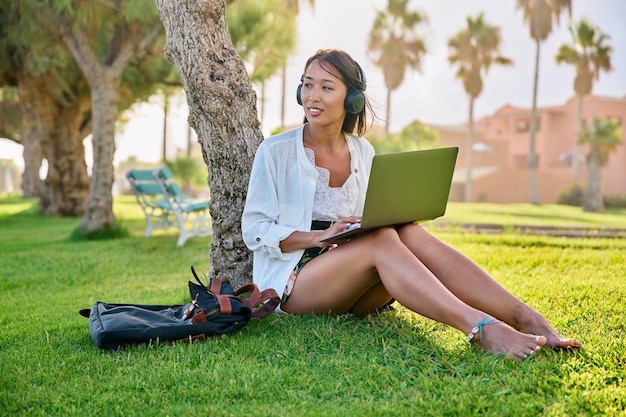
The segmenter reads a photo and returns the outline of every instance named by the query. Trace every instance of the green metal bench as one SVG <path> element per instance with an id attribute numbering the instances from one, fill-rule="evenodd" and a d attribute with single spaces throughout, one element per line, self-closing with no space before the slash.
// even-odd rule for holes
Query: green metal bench
<path id="1" fill-rule="evenodd" d="M 147 225 L 145 236 L 149 237 L 155 229 L 165 229 L 177 227 L 180 233 L 177 243 L 179 247 L 183 246 L 188 239 L 193 236 L 204 237 L 212 234 L 212 225 L 209 210 L 210 200 L 195 199 L 184 194 L 178 185 L 171 180 L 172 174 L 169 168 L 163 167 L 157 169 L 135 170 L 128 171 L 126 175 L 132 191 L 143 210 L 146 217 Z"/>

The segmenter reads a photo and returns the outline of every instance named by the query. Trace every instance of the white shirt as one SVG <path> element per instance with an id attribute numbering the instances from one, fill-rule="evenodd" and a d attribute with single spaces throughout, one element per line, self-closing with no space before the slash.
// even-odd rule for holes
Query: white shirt
<path id="1" fill-rule="evenodd" d="M 310 231 L 312 218 L 314 196 L 319 173 L 307 158 L 303 142 L 303 126 L 266 139 L 258 147 L 252 168 L 246 201 L 242 218 L 242 229 L 243 239 L 248 248 L 254 252 L 253 269 L 253 280 L 261 290 L 273 288 L 281 295 L 291 272 L 302 256 L 304 250 L 284 253 L 280 250 L 279 243 L 296 231 Z M 373 147 L 366 139 L 350 135 L 345 135 L 351 158 L 351 170 L 356 179 L 359 191 L 354 215 L 362 215 L 364 201 L 371 164 L 375 152 Z"/>

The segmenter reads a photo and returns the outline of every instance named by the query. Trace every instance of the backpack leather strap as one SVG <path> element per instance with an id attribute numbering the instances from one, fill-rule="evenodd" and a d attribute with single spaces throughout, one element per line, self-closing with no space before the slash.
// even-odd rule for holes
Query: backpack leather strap
<path id="1" fill-rule="evenodd" d="M 230 315 L 232 312 L 232 306 L 228 295 L 222 295 L 221 292 L 222 280 L 219 278 L 213 278 L 210 280 L 209 291 L 214 294 L 217 299 L 219 305 L 220 313 L 224 315 Z"/>
<path id="2" fill-rule="evenodd" d="M 239 296 L 243 294 L 250 293 L 250 295 L 247 299 L 241 298 L 252 311 L 252 319 L 260 319 L 268 315 L 275 310 L 280 303 L 280 298 L 275 290 L 270 288 L 261 292 L 256 284 L 250 283 L 241 287 L 235 292 L 235 296 Z"/>

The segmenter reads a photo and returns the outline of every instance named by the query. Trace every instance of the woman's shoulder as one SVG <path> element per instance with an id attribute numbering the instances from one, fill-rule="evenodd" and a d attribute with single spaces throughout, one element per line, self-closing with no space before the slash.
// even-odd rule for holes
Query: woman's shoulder
<path id="1" fill-rule="evenodd" d="M 267 160 L 284 161 L 290 161 L 294 159 L 299 152 L 299 148 L 302 147 L 302 127 L 300 127 L 265 138 L 260 144 L 256 152 L 256 159 L 262 158 Z"/>
<path id="2" fill-rule="evenodd" d="M 270 136 L 266 138 L 262 141 L 260 146 L 269 146 L 269 147 L 283 144 L 284 142 L 297 143 L 296 139 L 299 137 L 302 138 L 302 132 L 303 126 L 299 126 L 299 127 L 280 133 Z"/>
<path id="3" fill-rule="evenodd" d="M 374 154 L 375 150 L 372 144 L 366 138 L 358 136 L 351 134 L 346 134 L 346 139 L 350 146 L 366 154 Z"/>

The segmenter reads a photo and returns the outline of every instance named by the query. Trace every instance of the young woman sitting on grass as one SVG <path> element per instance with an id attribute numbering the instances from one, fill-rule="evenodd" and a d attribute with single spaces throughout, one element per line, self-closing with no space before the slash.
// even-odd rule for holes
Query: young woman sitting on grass
<path id="1" fill-rule="evenodd" d="M 333 245 L 321 241 L 360 220 L 374 148 L 363 136 L 366 125 L 366 109 L 372 109 L 364 93 L 366 80 L 360 66 L 345 52 L 337 50 L 320 50 L 306 62 L 301 84 L 297 90 L 297 100 L 304 108 L 305 122 L 301 127 L 266 139 L 259 145 L 254 161 L 242 221 L 243 239 L 254 254 L 253 280 L 261 289 L 273 288 L 282 290 L 281 311 L 294 314 L 346 314 L 364 315 L 377 311 L 394 300 L 417 313 L 460 330 L 472 345 L 498 355 L 503 355 L 510 359 L 525 359 L 546 346 L 553 348 L 569 348 L 582 346 L 577 340 L 563 337 L 537 312 L 499 285 L 490 275 L 461 253 L 434 237 L 417 224 L 381 228 L 338 245 Z"/>

